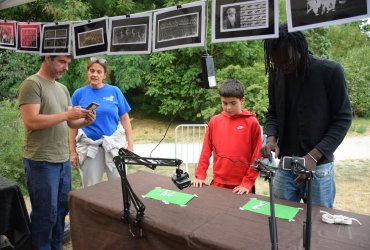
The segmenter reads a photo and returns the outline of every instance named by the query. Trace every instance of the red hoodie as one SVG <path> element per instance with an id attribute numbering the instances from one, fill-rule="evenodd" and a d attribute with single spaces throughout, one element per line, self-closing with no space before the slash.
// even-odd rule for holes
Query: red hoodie
<path id="1" fill-rule="evenodd" d="M 262 137 L 261 128 L 255 114 L 243 108 L 242 113 L 231 116 L 223 112 L 211 118 L 206 132 L 204 138 L 202 150 L 197 168 L 195 173 L 196 179 L 206 179 L 207 171 L 212 153 L 213 153 L 213 180 L 218 183 L 229 185 L 239 185 L 248 188 L 250 191 L 259 173 L 249 166 L 257 159 L 260 159 L 260 151 L 262 144 Z"/>

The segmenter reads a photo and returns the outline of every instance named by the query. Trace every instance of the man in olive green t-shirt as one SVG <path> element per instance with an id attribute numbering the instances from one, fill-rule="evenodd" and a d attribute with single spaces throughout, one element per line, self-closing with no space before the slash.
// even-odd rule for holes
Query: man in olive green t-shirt
<path id="1" fill-rule="evenodd" d="M 27 187 L 29 192 L 32 208 L 31 218 L 32 226 L 32 243 L 34 249 L 62 249 L 64 230 L 64 219 L 68 212 L 68 207 L 67 203 L 68 193 L 71 189 L 71 175 L 68 144 L 68 127 L 75 128 L 80 128 L 89 124 L 95 120 L 96 113 L 77 107 L 71 107 L 70 95 L 66 87 L 57 81 L 67 69 L 71 60 L 71 56 L 44 56 L 38 73 L 27 78 L 21 85 L 18 91 L 18 100 L 23 122 L 25 127 L 24 164 L 27 176 Z"/>

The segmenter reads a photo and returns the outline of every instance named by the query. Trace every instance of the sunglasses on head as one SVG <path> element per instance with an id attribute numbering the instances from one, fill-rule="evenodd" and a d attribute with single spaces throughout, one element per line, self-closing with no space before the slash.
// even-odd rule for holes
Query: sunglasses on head
<path id="1" fill-rule="evenodd" d="M 97 62 L 101 64 L 105 64 L 107 61 L 103 58 L 92 57 L 91 56 L 90 61 L 93 63 Z"/>

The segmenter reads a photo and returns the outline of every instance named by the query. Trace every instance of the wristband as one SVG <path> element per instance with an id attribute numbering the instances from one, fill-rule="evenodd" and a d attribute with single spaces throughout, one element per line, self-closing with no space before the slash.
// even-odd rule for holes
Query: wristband
<path id="1" fill-rule="evenodd" d="M 317 161 L 310 153 L 306 153 L 315 161 L 316 164 L 317 162 Z"/>

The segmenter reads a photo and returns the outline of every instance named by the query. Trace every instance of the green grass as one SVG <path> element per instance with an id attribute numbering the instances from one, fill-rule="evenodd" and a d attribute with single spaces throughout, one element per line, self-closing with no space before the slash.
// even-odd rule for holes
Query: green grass
<path id="1" fill-rule="evenodd" d="M 366 135 L 370 135 L 370 118 L 354 118 L 352 122 L 352 124 L 349 130 L 349 135 L 352 136 Z"/>

